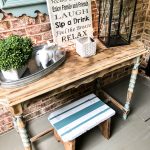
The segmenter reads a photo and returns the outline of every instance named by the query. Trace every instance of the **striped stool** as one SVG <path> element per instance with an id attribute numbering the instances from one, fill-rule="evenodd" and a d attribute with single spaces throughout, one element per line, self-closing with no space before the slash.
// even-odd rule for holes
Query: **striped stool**
<path id="1" fill-rule="evenodd" d="M 65 150 L 75 150 L 75 139 L 84 133 L 96 126 L 99 125 L 102 133 L 108 140 L 110 136 L 110 119 L 115 113 L 116 112 L 112 109 L 93 94 L 91 94 L 78 100 L 62 108 L 51 113 L 48 119 L 54 128 L 54 134 L 57 140 L 62 142 L 64 144 Z"/>

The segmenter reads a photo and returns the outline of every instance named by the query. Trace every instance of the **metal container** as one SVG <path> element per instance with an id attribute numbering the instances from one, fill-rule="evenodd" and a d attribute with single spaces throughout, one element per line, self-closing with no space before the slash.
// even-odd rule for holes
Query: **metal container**
<path id="1" fill-rule="evenodd" d="M 48 64 L 48 67 L 45 69 L 44 70 L 42 66 L 38 67 L 36 63 L 35 58 L 36 52 L 42 49 L 44 45 L 40 45 L 42 46 L 38 46 L 34 47 L 33 54 L 32 52 L 32 57 L 29 61 L 27 69 L 23 75 L 19 80 L 11 81 L 9 81 L 4 78 L 2 73 L 0 71 L 0 85 L 1 87 L 10 88 L 16 87 L 23 86 L 36 81 L 42 78 L 52 72 L 65 61 L 66 56 L 66 52 L 64 51 L 60 51 L 59 56 L 57 56 L 57 61 L 55 63 L 52 61 L 51 60 Z"/>

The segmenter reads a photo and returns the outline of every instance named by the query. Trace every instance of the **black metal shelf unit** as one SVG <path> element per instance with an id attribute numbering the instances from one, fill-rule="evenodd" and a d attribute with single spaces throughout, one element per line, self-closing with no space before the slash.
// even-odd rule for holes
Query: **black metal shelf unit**
<path id="1" fill-rule="evenodd" d="M 148 63 L 148 64 L 146 68 L 146 75 L 150 77 L 150 57 Z"/>

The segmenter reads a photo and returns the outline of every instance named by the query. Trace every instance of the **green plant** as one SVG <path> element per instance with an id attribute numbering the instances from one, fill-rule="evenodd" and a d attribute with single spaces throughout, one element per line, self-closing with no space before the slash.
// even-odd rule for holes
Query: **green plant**
<path id="1" fill-rule="evenodd" d="M 5 71 L 7 70 L 14 69 L 18 69 L 25 65 L 31 57 L 32 53 L 32 42 L 30 38 L 26 37 L 21 37 L 17 35 L 12 35 L 7 38 L 0 41 L 0 69 Z"/>

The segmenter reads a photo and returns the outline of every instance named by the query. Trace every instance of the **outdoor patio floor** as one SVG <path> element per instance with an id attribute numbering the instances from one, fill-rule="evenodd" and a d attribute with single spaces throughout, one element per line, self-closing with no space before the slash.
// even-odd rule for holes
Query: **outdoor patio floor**
<path id="1" fill-rule="evenodd" d="M 116 116 L 112 120 L 112 135 L 110 140 L 106 140 L 100 133 L 99 129 L 95 128 L 91 130 L 82 136 L 77 140 L 76 150 L 150 150 L 150 120 L 147 119 L 150 118 L 150 80 L 139 76 L 136 86 L 134 95 L 133 96 L 132 110 L 129 117 L 126 121 L 123 121 L 121 113 L 118 110 Z M 4 135 L 0 136 L 0 150 L 23 150 L 22 144 L 20 139 L 18 135 L 14 129 L 8 133 Z M 34 150 L 64 150 L 63 145 L 55 140 L 54 136 L 50 133 L 34 144 Z M 125 101 L 129 78 L 125 79 L 112 85 L 105 89 L 114 97 L 117 98 L 120 102 L 124 100 Z M 32 136 L 41 131 L 45 129 L 49 128 L 49 124 L 47 120 L 48 114 L 40 118 L 34 120 L 29 123 L 30 127 L 30 132 L 32 129 Z"/>

